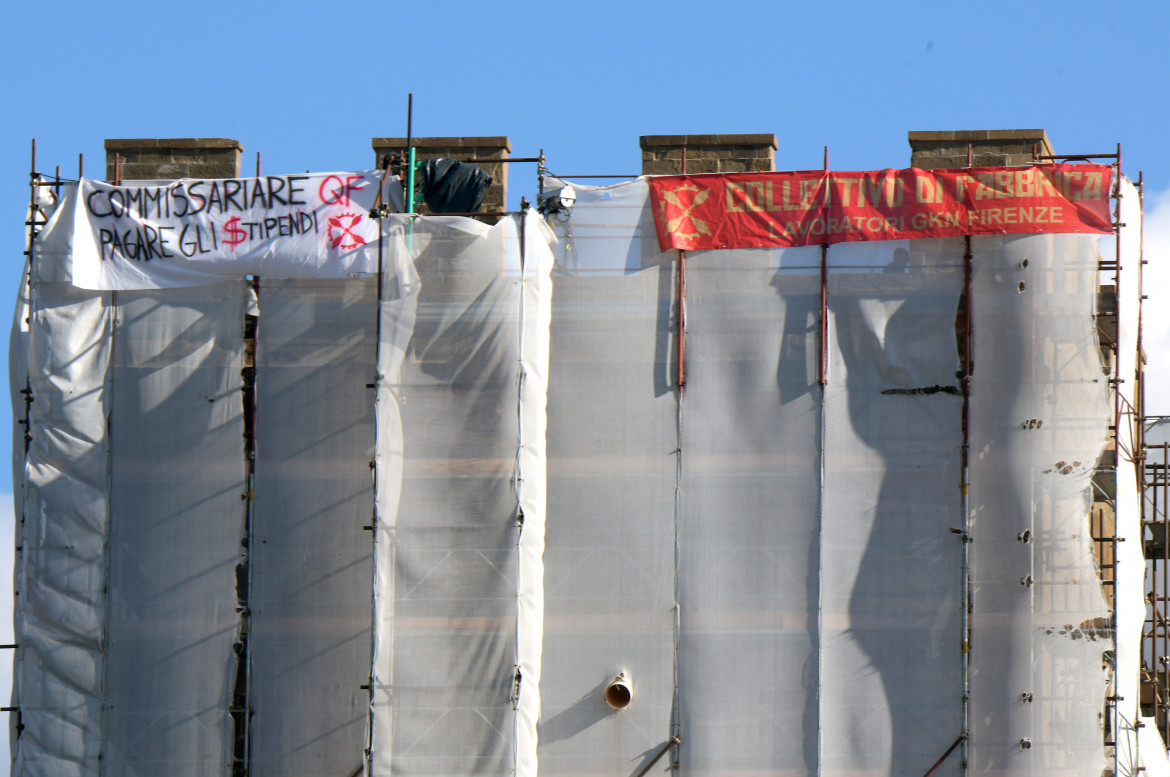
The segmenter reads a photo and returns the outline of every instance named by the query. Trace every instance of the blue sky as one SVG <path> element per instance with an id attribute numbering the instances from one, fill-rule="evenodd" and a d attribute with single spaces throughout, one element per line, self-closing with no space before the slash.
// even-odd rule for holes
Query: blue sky
<path id="1" fill-rule="evenodd" d="M 1112 152 L 1120 141 L 1127 174 L 1146 173 L 1150 308 L 1166 308 L 1164 249 L 1170 249 L 1170 157 L 1167 153 L 1166 29 L 1170 28 L 1170 3 L 1006 2 L 698 2 L 489 3 L 475 2 L 352 4 L 207 0 L 197 4 L 59 1 L 51 4 L 8 3 L 0 48 L 7 119 L 1 123 L 0 220 L 0 299 L 14 300 L 21 269 L 30 139 L 38 138 L 40 171 L 74 177 L 80 152 L 90 176 L 104 177 L 104 137 L 231 137 L 243 142 L 246 172 L 260 151 L 265 173 L 366 168 L 372 165 L 371 137 L 405 135 L 407 92 L 415 93 L 415 135 L 508 135 L 516 156 L 533 156 L 543 147 L 555 172 L 638 173 L 640 134 L 771 132 L 778 136 L 777 169 L 817 169 L 827 144 L 834 169 L 905 167 L 909 163 L 908 130 L 1043 127 L 1059 153 Z M 1146 329 L 1151 362 L 1170 361 L 1167 319 L 1151 316 Z M 528 166 L 514 165 L 508 188 L 513 201 L 537 188 Z M 1170 413 L 1170 403 L 1152 391 L 1152 410 Z M 8 467 L 0 467 L 0 495 L 11 490 Z M 7 439 L 7 416 L 0 418 L 0 439 Z"/>

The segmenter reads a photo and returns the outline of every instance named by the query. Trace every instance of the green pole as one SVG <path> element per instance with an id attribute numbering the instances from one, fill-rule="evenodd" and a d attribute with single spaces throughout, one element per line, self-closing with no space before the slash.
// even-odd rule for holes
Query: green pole
<path id="1" fill-rule="evenodd" d="M 414 194 L 415 188 L 415 173 L 416 155 L 414 147 L 408 148 L 408 166 L 405 203 L 407 212 L 412 214 L 415 210 Z"/>

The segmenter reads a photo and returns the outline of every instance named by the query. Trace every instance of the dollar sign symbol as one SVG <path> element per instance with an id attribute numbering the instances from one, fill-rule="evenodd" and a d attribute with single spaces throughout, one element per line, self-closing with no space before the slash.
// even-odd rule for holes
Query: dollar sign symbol
<path id="1" fill-rule="evenodd" d="M 224 243 L 230 246 L 234 252 L 236 247 L 246 239 L 248 233 L 239 227 L 240 220 L 240 216 L 234 216 L 225 224 L 225 232 L 230 236 L 224 238 Z"/>

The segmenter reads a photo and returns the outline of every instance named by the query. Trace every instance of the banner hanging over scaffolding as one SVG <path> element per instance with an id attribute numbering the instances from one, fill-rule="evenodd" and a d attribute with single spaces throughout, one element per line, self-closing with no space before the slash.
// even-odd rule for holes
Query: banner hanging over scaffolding
<path id="1" fill-rule="evenodd" d="M 975 235 L 1055 233 L 1111 233 L 1109 210 L 1112 167 L 1092 164 L 1047 164 L 1013 168 L 993 167 L 935 170 L 912 169 L 851 172 L 805 171 L 653 177 L 649 179 L 654 220 L 661 249 L 699 250 L 762 247 L 791 247 L 829 243 Z"/>
<path id="2" fill-rule="evenodd" d="M 355 273 L 371 273 L 377 270 L 378 221 L 369 217 L 383 177 L 379 170 L 214 180 L 183 179 L 163 184 L 113 185 L 85 178 L 65 191 L 64 200 L 37 240 L 40 254 L 59 254 L 71 269 L 71 281 L 77 287 L 96 290 L 162 288 L 206 284 L 254 273 L 277 277 L 343 277 Z"/>

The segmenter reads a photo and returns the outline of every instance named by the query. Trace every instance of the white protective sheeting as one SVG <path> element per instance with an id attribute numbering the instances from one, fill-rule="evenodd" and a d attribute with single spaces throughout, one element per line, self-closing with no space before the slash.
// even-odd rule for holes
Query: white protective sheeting
<path id="1" fill-rule="evenodd" d="M 558 234 L 548 406 L 548 528 L 545 556 L 545 623 L 540 691 L 539 766 L 543 775 L 589 774 L 625 777 L 636 772 L 670 738 L 674 689 L 674 534 L 677 469 L 677 417 L 673 253 L 659 254 L 649 217 L 644 180 L 607 187 L 579 187 L 572 213 L 553 222 Z M 604 703 L 605 687 L 622 672 L 632 687 L 632 704 L 619 712 Z M 669 770 L 669 759 L 661 760 L 657 770 Z"/>
<path id="2" fill-rule="evenodd" d="M 12 474 L 13 503 L 17 525 L 17 545 L 19 545 L 19 526 L 23 504 L 23 477 L 25 453 L 26 417 L 28 410 L 27 394 L 28 374 L 28 335 L 30 327 L 31 305 L 29 297 L 30 285 L 30 261 L 26 258 L 22 269 L 10 334 L 8 354 L 8 371 L 12 405 L 12 431 L 13 437 Z M 53 190 L 46 186 L 39 186 L 34 189 L 36 199 L 29 207 L 26 220 L 44 222 L 56 208 L 57 203 Z M 15 734 L 15 720 L 13 716 L 11 733 Z"/>
<path id="3" fill-rule="evenodd" d="M 514 476 L 521 524 L 517 589 L 517 668 L 522 681 L 515 693 L 513 776 L 534 777 L 538 774 L 537 729 L 541 714 L 540 688 L 544 625 L 544 558 L 547 515 L 547 405 L 552 304 L 553 233 L 534 211 L 522 213 L 519 224 L 512 223 L 507 238 L 507 265 L 510 277 L 517 278 L 520 288 L 520 335 L 519 436 Z"/>
<path id="4" fill-rule="evenodd" d="M 29 383 L 35 399 L 30 409 L 31 439 L 23 470 L 24 505 L 16 577 L 16 637 L 19 644 L 14 675 L 14 698 L 18 700 L 22 727 L 13 749 L 13 774 L 22 777 L 47 776 L 88 777 L 100 774 L 103 743 L 103 695 L 106 677 L 105 647 L 107 543 L 110 505 L 107 418 L 112 319 L 109 294 L 94 294 L 41 278 L 35 286 L 28 338 Z"/>
<path id="5" fill-rule="evenodd" d="M 532 458 L 543 451 L 543 428 L 525 428 L 535 412 L 542 415 L 548 359 L 550 231 L 531 213 L 522 225 L 510 217 L 491 227 L 455 218 L 421 219 L 400 238 L 413 256 L 418 275 L 417 314 L 408 344 L 403 337 L 407 330 L 384 315 L 379 354 L 376 469 L 375 622 L 370 772 L 375 775 L 512 774 L 534 775 L 535 725 L 539 699 L 539 650 L 544 471 L 533 468 L 533 486 L 527 485 Z M 404 285 L 387 283 L 398 290 L 382 296 L 386 306 L 414 304 Z"/>
<path id="6" fill-rule="evenodd" d="M 453 217 L 386 220 L 381 275 L 261 281 L 256 362 L 255 479 L 246 482 L 242 389 L 244 282 L 145 292 L 82 292 L 68 286 L 71 212 L 54 215 L 61 240 L 38 268 L 26 340 L 33 436 L 24 465 L 16 694 L 23 716 L 15 763 L 17 775 L 228 774 L 246 758 L 252 775 L 583 775 L 631 777 L 680 736 L 653 773 L 719 774 L 922 775 L 962 733 L 963 392 L 959 379 L 965 240 L 838 244 L 826 250 L 828 339 L 820 340 L 822 248 L 713 251 L 686 255 L 685 386 L 678 386 L 679 254 L 658 252 L 643 181 L 580 189 L 573 211 L 554 220 L 560 243 L 536 213 L 490 225 Z M 1089 492 L 1111 418 L 1093 318 L 1098 259 L 1094 237 L 1054 235 L 972 240 L 973 372 L 970 401 L 971 771 L 987 775 L 1098 774 L 1111 765 L 1105 746 L 1107 695 L 1129 696 L 1136 674 L 1137 601 L 1118 607 L 1119 652 L 1089 533 Z M 1140 586 L 1135 502 L 1118 482 L 1118 533 L 1135 538 L 1118 553 L 1118 595 Z M 1122 377 L 1134 371 L 1131 287 L 1122 282 Z M 605 706 L 604 687 L 621 672 L 634 693 L 627 709 Z M 1120 736 L 1128 769 L 1148 744 Z M 1136 480 L 1130 464 L 1119 461 L 1119 479 Z M 938 773 L 960 770 L 957 750 Z M 823 345 L 828 383 L 818 382 Z"/>
<path id="7" fill-rule="evenodd" d="M 826 775 L 879 774 L 924 774 L 961 733 L 961 536 L 951 530 L 961 526 L 962 397 L 955 323 L 964 276 L 962 239 L 846 243 L 828 249 L 829 362 L 825 399 L 823 546 L 821 550 L 821 773 Z"/>
<path id="8" fill-rule="evenodd" d="M 973 304 L 974 369 L 971 391 L 971 509 L 974 608 L 972 619 L 971 740 L 973 767 L 982 773 L 1021 775 L 1060 772 L 1097 776 L 1111 766 L 1103 748 L 1109 655 L 1113 649 L 1111 616 L 1095 564 L 1089 528 L 1090 481 L 1103 447 L 1111 414 L 1092 315 L 1097 285 L 1097 239 L 1086 236 L 1049 235 L 973 239 Z"/>
<path id="9" fill-rule="evenodd" d="M 687 256 L 687 382 L 680 411 L 675 573 L 680 613 L 677 668 L 679 767 L 683 772 L 922 773 L 959 741 L 962 730 L 962 405 L 959 346 L 965 243 L 960 239 L 834 246 L 828 253 L 829 328 L 823 417 L 816 379 L 819 248 L 782 252 L 725 251 Z M 674 352 L 668 304 L 676 278 L 659 276 L 657 296 L 634 279 L 663 260 L 616 225 L 638 223 L 638 182 L 601 189 L 581 188 L 577 208 L 561 226 L 550 407 L 551 499 L 543 735 L 541 768 L 582 773 L 632 773 L 665 742 L 660 689 L 617 714 L 598 706 L 608 670 L 667 643 L 662 620 L 635 622 L 669 580 L 664 549 L 653 556 L 650 541 L 666 542 L 667 468 L 655 488 L 645 440 L 669 439 L 669 418 L 629 392 L 609 397 L 607 383 L 638 386 L 638 373 L 622 364 L 651 325 L 637 305 L 654 298 L 659 306 L 655 354 Z M 1044 503 L 1012 506 L 1017 512 L 1043 511 L 1068 534 L 1050 533 L 1042 560 L 1008 579 L 1014 587 L 1061 579 L 1088 601 L 1085 631 L 1067 630 L 1070 644 L 1110 638 L 1088 538 L 1088 482 L 1108 421 L 1093 324 L 1094 240 L 1061 237 L 1032 246 L 1032 268 L 1048 279 L 1040 326 L 1013 308 L 1022 288 L 998 266 L 981 270 L 984 284 L 1011 283 L 1011 297 L 985 298 L 983 415 L 1002 402 L 1054 402 L 1059 386 L 1061 424 L 1086 451 L 1059 466 L 1064 489 L 1045 483 Z M 1100 719 L 1106 694 L 1100 647 L 1070 651 L 1048 644 L 1036 660 L 1039 693 L 1001 698 L 994 710 L 974 709 L 974 769 L 1003 771 L 995 728 L 1020 705 L 1031 704 L 1043 763 L 1095 770 L 1106 758 Z M 990 613 L 973 626 L 976 678 L 983 701 L 998 690 L 996 674 L 1019 646 L 1029 657 L 1040 620 Z M 1021 473 L 991 469 L 987 461 L 970 476 L 983 482 L 972 512 L 991 548 L 972 575 L 989 598 L 1003 582 L 1004 549 L 992 546 L 995 523 L 1016 523 L 1015 516 L 986 517 L 989 501 L 1011 502 L 1001 483 Z M 1056 382 L 996 365 L 996 349 L 1032 352 L 1032 333 L 1062 345 L 1052 362 L 1062 377 Z M 574 366 L 575 354 L 600 352 L 606 319 L 626 334 L 605 344 L 605 364 Z M 588 493 L 570 478 L 596 467 L 617 487 Z M 635 506 L 638 518 L 612 530 L 606 518 L 626 513 Z M 1037 734 L 1012 739 L 1013 753 L 1027 753 Z M 635 731 L 640 759 L 618 749 Z M 615 460 L 637 479 L 631 484 L 609 471 Z M 624 584 L 627 567 L 642 571 L 638 586 Z M 558 640 L 559 624 L 583 625 Z M 572 619 L 573 605 L 589 608 L 587 618 Z M 1091 575 L 1066 573 L 1073 560 Z M 952 749 L 948 769 L 959 768 L 960 755 Z M 556 381 L 564 368 L 573 388 Z M 1071 716 L 1079 729 L 1061 730 Z"/>
<path id="10" fill-rule="evenodd" d="M 1120 541 L 1115 544 L 1116 628 L 1116 671 L 1117 716 L 1114 725 L 1118 742 L 1117 752 L 1119 772 L 1137 774 L 1137 760 L 1124 758 L 1127 753 L 1138 753 L 1136 724 L 1140 715 L 1139 696 L 1139 674 L 1142 662 L 1142 630 L 1146 614 L 1145 587 L 1146 563 L 1143 550 L 1139 485 L 1140 477 L 1135 461 L 1138 419 L 1133 408 L 1141 406 L 1135 395 L 1138 389 L 1139 319 L 1141 300 L 1141 202 L 1135 186 L 1123 177 L 1120 182 L 1121 205 L 1120 272 L 1117 351 L 1119 372 L 1122 382 L 1119 386 L 1121 414 L 1116 462 L 1115 511 L 1116 533 Z M 1116 249 L 1116 245 L 1102 245 L 1103 250 Z"/>
<path id="11" fill-rule="evenodd" d="M 1139 756 L 1140 764 L 1143 768 L 1143 777 L 1170 777 L 1170 764 L 1165 745 L 1160 735 L 1156 719 L 1151 717 L 1144 717 L 1140 719 L 1141 725 L 1137 730 L 1137 737 L 1139 745 Z M 1129 772 L 1135 775 L 1139 772 Z"/>
<path id="12" fill-rule="evenodd" d="M 12 492 L 14 547 L 22 547 L 22 531 L 24 504 L 24 472 L 28 423 L 29 404 L 28 340 L 31 316 L 31 308 L 28 294 L 30 266 L 27 258 L 24 263 L 9 339 L 8 362 L 8 377 L 12 412 L 11 419 L 12 445 Z M 10 756 L 15 753 L 19 722 L 16 715 L 9 715 L 8 751 Z M 12 591 L 19 591 L 21 566 L 18 554 L 14 554 Z M 10 669 L 12 681 L 8 706 L 18 706 L 19 700 L 16 691 L 16 673 Z M 14 608 L 14 621 L 11 642 L 15 642 L 15 618 L 18 608 Z M 20 659 L 14 654 L 13 665 Z"/>
<path id="13" fill-rule="evenodd" d="M 685 379 L 680 426 L 681 475 L 678 529 L 678 592 L 681 618 L 678 665 L 680 768 L 690 774 L 732 773 L 753 774 L 816 772 L 818 757 L 818 574 L 820 554 L 818 328 L 820 301 L 820 248 L 718 251 L 687 254 Z"/>
<path id="14" fill-rule="evenodd" d="M 28 384 L 28 339 L 31 311 L 29 296 L 29 263 L 26 259 L 20 282 L 9 340 L 8 359 L 8 374 L 12 415 L 12 472 L 13 500 L 18 532 L 22 508 L 27 414 L 30 408 L 26 400 Z M 18 533 L 16 539 L 18 546 L 20 537 Z"/>
<path id="15" fill-rule="evenodd" d="M 199 775 L 224 772 L 232 760 L 233 731 L 228 709 L 237 666 L 233 649 L 239 628 L 236 566 L 242 554 L 246 494 L 241 396 L 245 286 L 240 281 L 190 289 L 116 293 L 110 400 L 111 465 L 105 726 L 102 759 L 104 773 L 132 775 Z"/>
<path id="16" fill-rule="evenodd" d="M 21 547 L 24 501 L 24 485 L 25 437 L 27 430 L 29 406 L 25 399 L 29 379 L 27 361 L 28 334 L 31 311 L 28 295 L 29 264 L 26 259 L 18 294 L 12 327 L 10 333 L 8 359 L 8 375 L 12 413 L 12 471 L 14 547 Z M 18 722 L 15 715 L 10 715 L 8 743 L 10 756 L 15 752 Z M 20 564 L 14 557 L 13 592 L 19 591 Z M 15 672 L 13 672 L 8 706 L 17 706 L 18 700 L 15 690 Z M 12 634 L 15 641 L 15 622 Z M 14 666 L 19 657 L 14 657 Z"/>
<path id="17" fill-rule="evenodd" d="M 370 466 L 374 442 L 374 383 L 377 316 L 376 278 L 261 281 L 256 353 L 256 438 L 255 503 L 250 547 L 251 681 L 248 697 L 252 708 L 250 757 L 253 776 L 351 774 L 362 766 L 366 737 L 371 635 L 372 541 L 368 527 L 374 514 Z"/>

